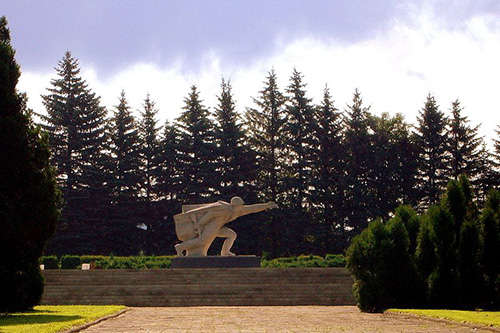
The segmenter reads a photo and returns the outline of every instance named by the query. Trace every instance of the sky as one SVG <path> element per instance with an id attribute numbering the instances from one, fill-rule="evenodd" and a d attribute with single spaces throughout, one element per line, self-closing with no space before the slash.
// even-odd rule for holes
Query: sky
<path id="1" fill-rule="evenodd" d="M 408 122 L 415 123 L 428 94 L 432 94 L 443 112 L 449 114 L 451 103 L 458 98 L 472 126 L 481 124 L 481 133 L 490 145 L 500 120 L 500 0 L 342 0 L 262 1 L 224 0 L 134 1 L 130 0 L 44 1 L 0 0 L 0 15 L 7 16 L 17 60 L 23 72 L 17 88 L 27 93 L 30 107 L 40 114 L 45 111 L 39 95 L 47 93 L 51 79 L 56 78 L 55 68 L 67 50 L 79 60 L 82 76 L 108 109 L 112 111 L 123 88 L 133 110 L 140 110 L 147 93 L 156 102 L 161 122 L 175 120 L 182 111 L 183 101 L 193 84 L 197 85 L 205 105 L 213 110 L 216 106 L 222 78 L 231 80 L 237 110 L 243 114 L 246 107 L 254 107 L 252 98 L 257 97 L 270 70 L 275 70 L 280 88 L 284 91 L 294 68 L 303 74 L 308 96 L 316 103 L 320 103 L 325 85 L 329 88 L 337 108 L 343 110 L 351 102 L 355 88 L 360 91 L 364 102 L 373 114 L 403 114 Z"/>

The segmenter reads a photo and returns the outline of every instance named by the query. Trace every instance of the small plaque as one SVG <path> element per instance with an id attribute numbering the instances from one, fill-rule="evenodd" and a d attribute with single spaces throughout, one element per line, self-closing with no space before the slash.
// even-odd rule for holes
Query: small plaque
<path id="1" fill-rule="evenodd" d="M 260 268 L 261 257 L 255 256 L 207 256 L 205 257 L 177 257 L 172 259 L 172 268 Z"/>

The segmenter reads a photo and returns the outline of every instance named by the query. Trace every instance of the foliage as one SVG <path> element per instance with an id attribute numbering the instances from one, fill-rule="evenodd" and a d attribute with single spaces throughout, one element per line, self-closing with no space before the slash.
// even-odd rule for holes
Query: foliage
<path id="1" fill-rule="evenodd" d="M 42 264 L 44 265 L 44 269 L 58 269 L 59 267 L 59 259 L 54 255 L 50 256 L 42 256 L 39 260 L 40 264 Z"/>
<path id="2" fill-rule="evenodd" d="M 61 257 L 60 263 L 61 269 L 76 269 L 81 265 L 81 261 L 80 256 L 72 255 L 65 255 Z"/>
<path id="3" fill-rule="evenodd" d="M 108 145 L 108 139 L 106 131 L 106 109 L 100 105 L 100 98 L 96 96 L 81 77 L 78 61 L 68 50 L 56 68 L 57 78 L 53 79 L 47 95 L 42 96 L 47 111 L 47 115 L 39 115 L 43 121 L 42 127 L 49 135 L 49 141 L 53 156 L 53 161 L 58 169 L 58 182 L 61 187 L 65 202 L 60 224 L 57 234 L 50 247 L 56 249 L 71 248 L 75 251 L 90 252 L 98 251 L 99 247 L 106 244 L 103 240 L 107 238 L 109 234 L 106 220 L 110 205 L 110 197 L 107 185 L 109 181 L 109 160 L 104 152 Z M 95 234 L 95 230 L 100 230 L 99 234 Z"/>
<path id="4" fill-rule="evenodd" d="M 378 311 L 393 307 L 413 307 L 428 306 L 438 308 L 476 308 L 480 306 L 490 308 L 498 307 L 499 303 L 498 277 L 500 273 L 498 258 L 500 254 L 499 229 L 500 193 L 493 190 L 487 197 L 486 206 L 482 212 L 477 208 L 467 179 L 463 174 L 458 181 L 453 180 L 448 183 L 447 190 L 437 205 L 432 205 L 420 218 L 408 207 L 401 207 L 397 209 L 394 217 L 386 223 L 380 220 L 374 221 L 358 236 L 354 239 L 347 252 L 347 265 L 355 279 L 355 295 L 362 311 Z"/>
<path id="5" fill-rule="evenodd" d="M 64 331 L 76 326 L 79 326 L 105 316 L 114 314 L 126 308 L 123 306 L 100 306 L 74 305 L 72 306 L 36 306 L 33 310 L 29 311 L 12 314 L 4 317 L 0 317 L 0 325 L 3 333 L 26 332 L 49 333 Z"/>
<path id="6" fill-rule="evenodd" d="M 46 243 L 54 232 L 59 216 L 60 195 L 55 182 L 55 171 L 49 163 L 50 153 L 47 138 L 33 122 L 31 116 L 31 111 L 26 108 L 26 97 L 18 92 L 16 88 L 20 72 L 14 57 L 14 51 L 10 43 L 10 35 L 5 16 L 0 18 L 0 165 L 0 251 L 2 258 L 0 265 L 0 312 L 22 311 L 31 308 L 39 303 L 43 290 L 43 280 L 39 268 L 38 259 L 43 253 Z"/>
<path id="7" fill-rule="evenodd" d="M 81 256 L 81 263 L 90 263 L 92 268 L 97 269 L 148 269 L 171 268 L 171 260 L 176 256 L 132 256 L 128 257 L 112 256 Z"/>
<path id="8" fill-rule="evenodd" d="M 263 258 L 261 262 L 261 267 L 266 268 L 279 268 L 302 267 L 345 267 L 345 259 L 343 255 L 339 255 L 327 254 L 324 258 L 320 256 L 312 255 L 303 255 L 296 257 L 277 258 L 268 260 L 268 259 Z"/>
<path id="9" fill-rule="evenodd" d="M 418 163 L 418 170 L 417 177 L 423 206 L 427 207 L 438 202 L 440 193 L 445 186 L 447 180 L 449 156 L 448 155 L 448 140 L 446 134 L 447 117 L 441 112 L 435 98 L 429 94 L 424 106 L 417 117 L 418 125 L 414 134 L 417 145 Z"/>

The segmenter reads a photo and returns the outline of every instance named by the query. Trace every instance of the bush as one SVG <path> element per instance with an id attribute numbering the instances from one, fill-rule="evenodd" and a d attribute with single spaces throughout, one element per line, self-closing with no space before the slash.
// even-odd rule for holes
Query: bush
<path id="1" fill-rule="evenodd" d="M 171 260 L 176 256 L 141 256 L 119 257 L 110 255 L 112 256 L 81 256 L 81 263 L 89 263 L 96 269 L 150 269 L 171 268 Z"/>
<path id="2" fill-rule="evenodd" d="M 345 259 L 343 255 L 339 255 L 327 254 L 324 258 L 320 256 L 312 255 L 302 255 L 297 257 L 293 257 L 277 258 L 271 260 L 267 260 L 263 258 L 261 262 L 261 267 L 272 268 L 282 268 L 305 267 L 345 267 Z"/>
<path id="3" fill-rule="evenodd" d="M 80 256 L 72 255 L 64 255 L 61 259 L 61 268 L 64 269 L 77 269 L 81 265 L 81 261 Z"/>
<path id="4" fill-rule="evenodd" d="M 462 175 L 458 181 L 450 181 L 439 204 L 431 206 L 420 218 L 410 207 L 399 207 L 392 219 L 387 222 L 380 220 L 372 222 L 359 236 L 355 237 L 347 251 L 347 266 L 355 278 L 354 291 L 359 306 L 362 311 L 380 311 L 390 307 L 421 307 L 457 309 L 482 307 L 493 308 L 500 306 L 500 282 L 498 278 L 500 269 L 500 192 L 494 191 L 488 194 L 482 214 L 477 206 L 467 179 Z"/>
<path id="5" fill-rule="evenodd" d="M 52 256 L 45 256 L 41 257 L 41 264 L 43 264 L 44 265 L 44 269 L 58 269 L 59 267 L 59 261 L 56 255 Z"/>

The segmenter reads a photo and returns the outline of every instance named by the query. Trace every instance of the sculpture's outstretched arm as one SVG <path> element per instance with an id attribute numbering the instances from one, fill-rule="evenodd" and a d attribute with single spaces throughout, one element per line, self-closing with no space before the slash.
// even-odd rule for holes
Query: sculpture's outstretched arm
<path id="1" fill-rule="evenodd" d="M 278 208 L 277 204 L 273 202 L 268 202 L 268 203 L 249 205 L 247 205 L 243 206 L 240 217 L 241 216 L 242 216 L 253 213 L 259 212 L 270 209 Z"/>

